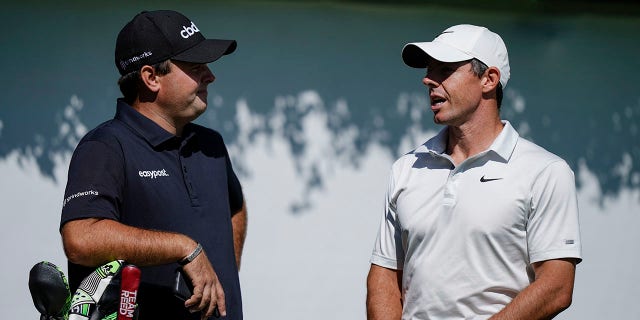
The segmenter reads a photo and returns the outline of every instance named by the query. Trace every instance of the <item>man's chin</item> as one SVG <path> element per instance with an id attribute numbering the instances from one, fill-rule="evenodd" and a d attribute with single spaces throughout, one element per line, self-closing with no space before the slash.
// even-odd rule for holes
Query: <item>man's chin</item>
<path id="1" fill-rule="evenodd" d="M 199 104 L 203 104 L 206 106 L 207 104 L 208 94 L 205 90 L 205 92 L 198 92 L 196 95 L 196 99 L 199 100 Z"/>
<path id="2" fill-rule="evenodd" d="M 201 115 L 206 111 L 207 107 L 207 105 L 205 104 L 201 107 L 196 109 L 195 112 L 195 117 L 197 117 Z"/>
<path id="3" fill-rule="evenodd" d="M 199 101 L 199 103 L 192 104 L 187 112 L 191 114 L 190 119 L 191 117 L 193 121 L 194 120 L 205 112 L 207 108 L 207 103 L 205 102 Z"/>
<path id="4" fill-rule="evenodd" d="M 200 101 L 197 101 L 196 108 L 198 110 L 202 110 L 201 113 L 205 111 L 206 110 L 208 105 L 206 92 L 203 98 L 200 94 L 197 99 Z"/>

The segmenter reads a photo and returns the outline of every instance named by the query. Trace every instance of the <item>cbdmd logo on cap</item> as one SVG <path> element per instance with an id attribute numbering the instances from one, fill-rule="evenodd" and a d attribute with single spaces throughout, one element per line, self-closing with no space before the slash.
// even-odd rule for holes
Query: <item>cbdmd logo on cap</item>
<path id="1" fill-rule="evenodd" d="M 189 27 L 185 26 L 183 26 L 183 28 L 180 34 L 183 37 L 181 38 L 187 39 L 194 34 L 200 31 L 197 27 L 194 22 L 191 22 L 191 24 Z"/>

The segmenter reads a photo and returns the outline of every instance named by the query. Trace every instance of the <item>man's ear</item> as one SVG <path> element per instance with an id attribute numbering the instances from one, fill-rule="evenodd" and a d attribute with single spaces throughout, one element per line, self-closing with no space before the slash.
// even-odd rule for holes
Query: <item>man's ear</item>
<path id="1" fill-rule="evenodd" d="M 495 67 L 489 67 L 485 72 L 482 78 L 483 92 L 486 93 L 496 89 L 500 82 L 500 71 Z"/>
<path id="2" fill-rule="evenodd" d="M 160 84 L 158 80 L 158 75 L 152 67 L 148 65 L 144 65 L 140 70 L 140 73 L 142 82 L 147 89 L 152 92 L 158 92 L 160 88 Z"/>

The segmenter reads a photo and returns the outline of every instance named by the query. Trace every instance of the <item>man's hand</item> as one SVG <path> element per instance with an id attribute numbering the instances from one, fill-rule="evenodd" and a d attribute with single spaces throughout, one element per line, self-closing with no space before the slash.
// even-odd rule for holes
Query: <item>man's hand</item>
<path id="1" fill-rule="evenodd" d="M 185 306 L 191 312 L 201 311 L 202 315 L 201 319 L 206 319 L 214 314 L 216 306 L 221 316 L 226 316 L 226 307 L 224 291 L 220 282 L 204 251 L 191 262 L 183 266 L 183 270 L 191 281 L 193 288 L 193 294 L 189 299 L 185 301 Z"/>

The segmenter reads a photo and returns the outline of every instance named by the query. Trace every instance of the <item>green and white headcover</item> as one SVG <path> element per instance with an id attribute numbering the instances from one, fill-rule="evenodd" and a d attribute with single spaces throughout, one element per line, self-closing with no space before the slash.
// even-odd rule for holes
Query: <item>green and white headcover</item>
<path id="1" fill-rule="evenodd" d="M 116 319 L 117 315 L 117 310 L 107 310 L 111 308 L 104 308 L 100 310 L 102 300 L 107 304 L 118 303 L 119 299 L 102 299 L 106 292 L 110 296 L 116 293 L 116 298 L 119 293 L 119 281 L 113 280 L 120 280 L 118 276 L 124 264 L 124 260 L 115 260 L 101 266 L 83 280 L 73 296 L 70 305 L 68 320 L 107 320 Z M 115 300 L 113 301 L 105 301 L 107 300 Z"/>

